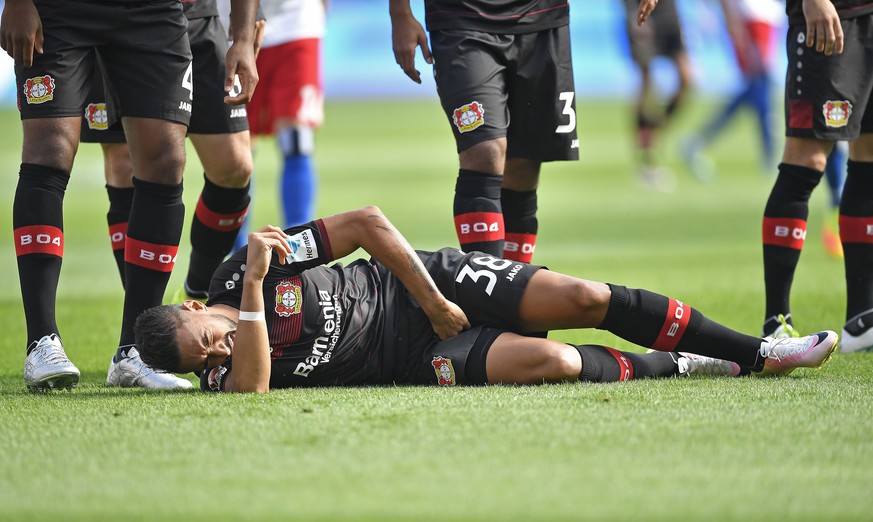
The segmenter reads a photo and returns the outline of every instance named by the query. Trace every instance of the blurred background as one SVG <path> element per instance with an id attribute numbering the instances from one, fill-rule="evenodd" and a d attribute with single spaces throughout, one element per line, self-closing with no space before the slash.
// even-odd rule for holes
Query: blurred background
<path id="1" fill-rule="evenodd" d="M 395 64 L 391 47 L 391 32 L 387 0 L 329 0 L 328 32 L 324 42 L 324 77 L 327 98 L 412 97 L 436 97 L 433 78 L 424 73 L 422 86 L 411 82 Z M 637 87 L 638 76 L 628 54 L 628 46 L 624 28 L 623 2 L 619 0 L 572 0 L 571 5 L 571 33 L 577 96 L 584 98 L 629 98 Z M 688 49 L 696 70 L 698 94 L 718 96 L 735 90 L 740 82 L 718 0 L 677 0 Z M 11 59 L 4 54 L 0 66 L 0 103 L 11 106 L 15 104 Z M 662 89 L 674 88 L 675 76 L 667 71 L 668 65 L 659 60 L 655 65 L 656 81 Z M 423 1 L 411 0 L 415 16 L 423 23 Z M 784 52 L 777 50 L 778 59 L 784 63 Z M 781 63 L 773 70 L 785 71 Z M 423 59 L 419 70 L 425 71 Z"/>

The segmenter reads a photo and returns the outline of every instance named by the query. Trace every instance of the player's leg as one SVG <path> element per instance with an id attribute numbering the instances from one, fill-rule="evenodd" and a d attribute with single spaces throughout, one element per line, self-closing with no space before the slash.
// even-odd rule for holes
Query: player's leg
<path id="1" fill-rule="evenodd" d="M 134 195 L 133 181 L 133 169 L 129 150 L 126 143 L 101 143 L 104 161 L 104 169 L 106 180 L 106 188 L 109 201 L 109 208 L 107 214 L 107 222 L 109 227 L 110 241 L 123 286 L 125 286 L 125 267 L 124 258 L 128 224 Z"/>
<path id="2" fill-rule="evenodd" d="M 847 296 L 846 323 L 843 329 L 841 351 L 847 353 L 861 351 L 873 351 L 873 231 L 873 167 L 873 134 L 865 131 L 850 146 L 850 158 L 840 209 L 839 229 L 843 245 Z"/>
<path id="3" fill-rule="evenodd" d="M 507 158 L 500 200 L 504 216 L 505 232 L 504 250 L 502 256 L 507 259 L 527 262 L 531 262 L 535 248 L 538 229 L 537 208 L 537 192 L 541 162 L 522 158 Z"/>
<path id="4" fill-rule="evenodd" d="M 118 349 L 110 365 L 106 383 L 111 385 L 157 387 L 162 388 L 191 387 L 190 382 L 165 374 L 157 374 L 144 365 L 135 350 L 133 328 L 136 317 L 144 310 L 160 304 L 176 259 L 183 225 L 182 176 L 185 159 L 185 137 L 190 116 L 192 96 L 192 58 L 187 32 L 188 25 L 178 4 L 150 4 L 133 6 L 105 6 L 107 18 L 126 25 L 123 34 L 111 33 L 104 35 L 109 41 L 99 49 L 110 88 L 118 96 L 119 108 L 129 146 L 134 176 L 134 193 L 129 220 L 125 250 L 125 295 Z"/>
<path id="5" fill-rule="evenodd" d="M 509 122 L 506 81 L 507 65 L 515 37 L 511 35 L 497 35 L 467 31 L 432 31 L 431 36 L 431 47 L 435 62 L 434 73 L 442 106 L 452 128 L 459 157 L 459 169 L 456 179 L 453 209 L 455 227 L 461 248 L 467 251 L 478 250 L 499 256 L 503 254 L 505 231 L 500 195 L 506 155 L 506 134 Z"/>
<path id="6" fill-rule="evenodd" d="M 843 258 L 843 252 L 842 245 L 839 234 L 839 210 L 843 188 L 845 182 L 848 153 L 848 143 L 844 141 L 837 141 L 828 157 L 825 169 L 825 178 L 828 188 L 828 211 L 825 217 L 822 228 L 822 238 L 826 252 L 834 257 Z"/>

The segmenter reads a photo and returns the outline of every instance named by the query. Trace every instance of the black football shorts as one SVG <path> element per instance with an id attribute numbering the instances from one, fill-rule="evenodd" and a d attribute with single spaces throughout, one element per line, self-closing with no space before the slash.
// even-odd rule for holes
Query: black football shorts
<path id="1" fill-rule="evenodd" d="M 677 9 L 674 2 L 662 0 L 650 15 L 644 26 L 638 26 L 636 22 L 636 16 L 639 5 L 639 0 L 625 0 L 626 18 L 626 29 L 631 57 L 637 64 L 647 64 L 654 58 L 658 56 L 673 58 L 684 52 L 686 48 Z"/>
<path id="2" fill-rule="evenodd" d="M 578 142 L 576 128 L 575 93 L 568 26 L 526 34 L 496 34 L 465 30 L 440 30 L 431 32 L 430 41 L 434 62 L 434 75 L 441 103 L 453 130 L 459 153 L 480 142 L 503 137 L 507 137 L 507 156 L 545 161 L 578 159 Z"/>
<path id="3" fill-rule="evenodd" d="M 499 258 L 479 252 L 466 253 L 453 248 L 444 248 L 434 253 L 419 252 L 420 258 L 442 294 L 464 310 L 472 326 L 470 330 L 445 340 L 437 339 L 427 321 L 418 326 L 423 332 L 410 332 L 410 338 L 431 339 L 423 354 L 413 380 L 419 384 L 436 384 L 448 386 L 457 384 L 478 385 L 487 383 L 485 362 L 489 348 L 500 334 L 507 331 L 522 333 L 519 329 L 519 309 L 522 296 L 533 274 L 543 267 Z"/>
<path id="4" fill-rule="evenodd" d="M 193 74 L 194 96 L 188 134 L 222 134 L 248 131 L 248 123 L 245 106 L 231 106 L 222 101 L 226 94 L 224 90 L 225 60 L 228 47 L 224 29 L 218 17 L 206 17 L 190 20 L 188 30 L 193 57 Z M 81 142 L 125 143 L 125 135 L 115 108 L 118 102 L 104 94 L 109 92 L 99 68 L 87 100 L 82 129 Z"/>
<path id="5" fill-rule="evenodd" d="M 873 14 L 841 21 L 845 39 L 843 54 L 826 55 L 806 46 L 806 26 L 794 25 L 789 27 L 786 46 L 788 62 L 785 89 L 785 108 L 786 136 L 834 141 L 851 141 L 858 138 L 859 134 L 873 132 L 873 111 L 868 109 L 873 83 Z"/>
<path id="6" fill-rule="evenodd" d="M 120 2 L 72 2 L 68 0 L 34 0 L 43 25 L 45 53 L 35 54 L 33 67 L 15 66 L 18 102 L 22 119 L 82 116 L 92 81 L 98 50 L 105 66 L 106 80 L 119 100 L 118 112 L 123 116 L 163 119 L 188 124 L 190 117 L 192 98 L 192 57 L 187 34 L 187 23 L 178 0 L 156 0 L 138 3 Z"/>

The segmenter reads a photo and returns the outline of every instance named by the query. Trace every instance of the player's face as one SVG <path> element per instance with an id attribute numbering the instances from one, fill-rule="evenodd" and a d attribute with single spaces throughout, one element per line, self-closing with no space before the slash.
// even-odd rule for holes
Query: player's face
<path id="1" fill-rule="evenodd" d="M 220 314 L 185 310 L 183 314 L 185 318 L 177 333 L 177 341 L 180 352 L 180 373 L 196 371 L 215 367 L 222 363 L 231 355 L 237 323 Z"/>

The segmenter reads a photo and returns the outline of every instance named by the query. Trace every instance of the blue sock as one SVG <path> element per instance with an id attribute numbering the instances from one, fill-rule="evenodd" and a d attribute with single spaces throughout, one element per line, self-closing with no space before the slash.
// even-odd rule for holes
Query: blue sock
<path id="1" fill-rule="evenodd" d="M 825 175 L 829 189 L 830 195 L 830 202 L 831 208 L 838 208 L 840 203 L 843 185 L 845 181 L 847 161 L 847 152 L 844 142 L 838 142 L 834 146 L 827 160 L 825 171 Z"/>
<path id="2" fill-rule="evenodd" d="M 280 129 L 277 134 L 278 142 L 284 157 L 281 186 L 282 192 L 281 196 L 286 228 L 308 222 L 314 218 L 314 206 L 317 181 L 313 162 L 311 154 L 313 149 L 313 129 L 301 127 L 297 128 Z"/>

